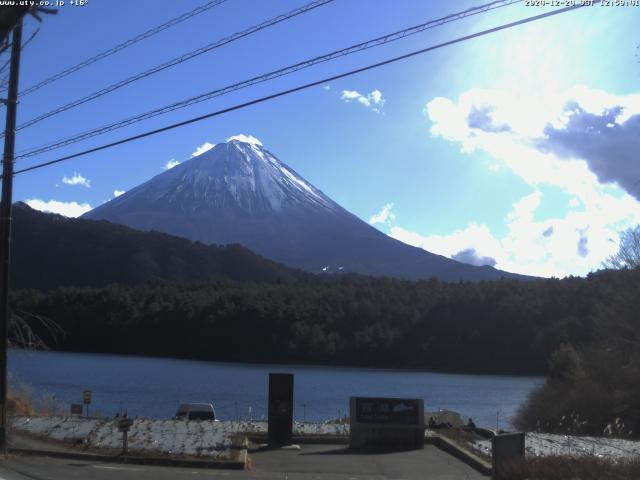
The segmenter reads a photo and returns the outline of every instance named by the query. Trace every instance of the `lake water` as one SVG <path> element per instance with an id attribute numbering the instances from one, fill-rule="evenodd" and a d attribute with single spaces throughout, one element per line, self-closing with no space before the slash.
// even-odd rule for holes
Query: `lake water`
<path id="1" fill-rule="evenodd" d="M 458 411 L 465 417 L 472 417 L 478 425 L 505 428 L 510 426 L 508 421 L 531 390 L 544 382 L 544 377 L 524 377 L 489 375 L 470 375 L 394 370 L 301 366 L 295 365 L 238 364 L 124 356 L 12 350 L 8 353 L 12 384 L 30 388 L 34 397 L 45 406 L 67 407 L 72 403 L 82 403 L 82 392 L 87 389 L 93 392 L 90 412 L 110 416 L 125 409 L 131 415 L 168 419 L 173 416 L 179 403 L 192 402 L 212 402 L 220 419 L 246 418 L 261 419 L 267 414 L 268 372 L 294 373 L 294 418 L 299 421 L 323 421 L 347 414 L 349 396 L 380 396 L 422 398 L 425 402 L 425 410 L 448 409 Z"/>

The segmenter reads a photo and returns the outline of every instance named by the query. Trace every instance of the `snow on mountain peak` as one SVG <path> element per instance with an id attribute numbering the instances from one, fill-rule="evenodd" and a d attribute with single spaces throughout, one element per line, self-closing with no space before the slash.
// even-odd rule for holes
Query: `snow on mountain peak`
<path id="1" fill-rule="evenodd" d="M 223 209 L 238 208 L 244 212 L 262 211 L 281 212 L 300 208 L 309 209 L 336 210 L 337 205 L 292 169 L 278 159 L 266 149 L 258 139 L 249 135 L 242 134 L 229 137 L 225 143 L 219 143 L 205 152 L 182 163 L 179 168 L 148 187 L 154 198 L 164 197 L 168 199 L 172 205 L 180 205 L 184 210 L 201 209 Z"/>
<path id="2" fill-rule="evenodd" d="M 273 208 L 280 209 L 279 203 L 284 197 L 295 198 L 299 200 L 305 199 L 303 203 L 308 201 L 325 208 L 334 209 L 334 203 L 289 167 L 275 157 L 254 137 L 249 138 L 258 141 L 243 141 L 238 138 L 233 139 L 232 144 L 241 152 L 244 159 L 248 164 L 252 165 L 252 169 L 258 168 L 264 173 L 259 175 L 263 180 L 261 184 L 264 191 L 270 199 Z M 258 164 L 253 163 L 251 159 L 259 158 Z M 280 197 L 278 202 L 273 202 L 274 197 Z M 275 194 L 274 189 L 279 191 Z"/>
<path id="3" fill-rule="evenodd" d="M 258 139 L 251 135 L 240 134 L 229 137 L 226 142 L 237 141 L 247 143 L 260 146 L 263 146 L 262 142 Z"/>

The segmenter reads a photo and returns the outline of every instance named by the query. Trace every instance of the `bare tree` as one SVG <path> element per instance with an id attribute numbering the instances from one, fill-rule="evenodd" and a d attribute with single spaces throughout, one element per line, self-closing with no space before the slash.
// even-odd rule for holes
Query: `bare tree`
<path id="1" fill-rule="evenodd" d="M 10 347 L 14 348 L 40 350 L 50 350 L 46 339 L 55 343 L 60 339 L 65 336 L 65 332 L 57 322 L 44 316 L 21 310 L 12 309 L 8 327 L 8 342 Z"/>
<path id="2" fill-rule="evenodd" d="M 617 253 L 610 256 L 603 262 L 603 267 L 608 268 L 619 269 L 628 268 L 632 269 L 636 268 L 640 268 L 640 225 L 628 229 L 621 234 L 619 251 Z"/>

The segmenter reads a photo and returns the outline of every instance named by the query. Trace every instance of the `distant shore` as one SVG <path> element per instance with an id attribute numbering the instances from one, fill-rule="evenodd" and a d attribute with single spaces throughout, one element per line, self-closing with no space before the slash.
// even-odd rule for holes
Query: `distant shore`
<path id="1" fill-rule="evenodd" d="M 349 370 L 385 371 L 394 372 L 416 372 L 452 375 L 494 376 L 517 377 L 522 378 L 545 377 L 546 373 L 534 373 L 530 372 L 518 373 L 507 373 L 499 371 L 474 371 L 438 368 L 390 366 L 365 364 L 338 364 L 315 362 L 278 362 L 254 360 L 241 361 L 237 360 L 211 360 L 187 357 L 163 356 L 158 355 L 110 352 L 105 352 L 70 350 L 52 349 L 48 350 L 35 350 L 62 353 L 103 356 L 112 356 L 138 358 L 168 359 L 182 361 L 211 363 L 215 364 L 244 366 L 249 365 L 271 366 L 275 368 L 298 367 L 313 369 L 322 369 L 327 368 Z M 12 348 L 9 350 L 30 352 L 29 349 Z"/>

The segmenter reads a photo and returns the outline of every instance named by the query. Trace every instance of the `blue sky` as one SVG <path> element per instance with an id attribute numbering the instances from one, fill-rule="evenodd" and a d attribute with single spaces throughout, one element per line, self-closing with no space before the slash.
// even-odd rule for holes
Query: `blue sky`
<path id="1" fill-rule="evenodd" d="M 28 201 L 32 206 L 75 216 L 161 173 L 168 163 L 186 161 L 202 144 L 220 142 L 242 133 L 258 138 L 266 148 L 347 209 L 395 238 L 459 260 L 540 276 L 583 275 L 599 267 L 604 258 L 617 250 L 618 232 L 640 222 L 640 70 L 638 59 L 640 8 L 592 6 L 438 50 L 401 62 L 102 152 L 15 177 L 14 199 Z M 471 2 L 337 0 L 18 132 L 18 152 L 390 32 L 479 5 Z M 223 4 L 21 99 L 18 124 L 70 101 L 201 46 L 303 5 L 305 0 L 229 0 Z M 65 5 L 57 16 L 47 16 L 41 25 L 27 19 L 26 36 L 40 25 L 40 33 L 24 52 L 21 76 L 22 89 L 205 2 L 201 0 L 170 2 L 89 0 L 84 7 Z M 324 64 L 37 157 L 17 161 L 20 168 L 205 113 L 548 10 L 519 4 L 441 26 L 399 41 Z"/>

